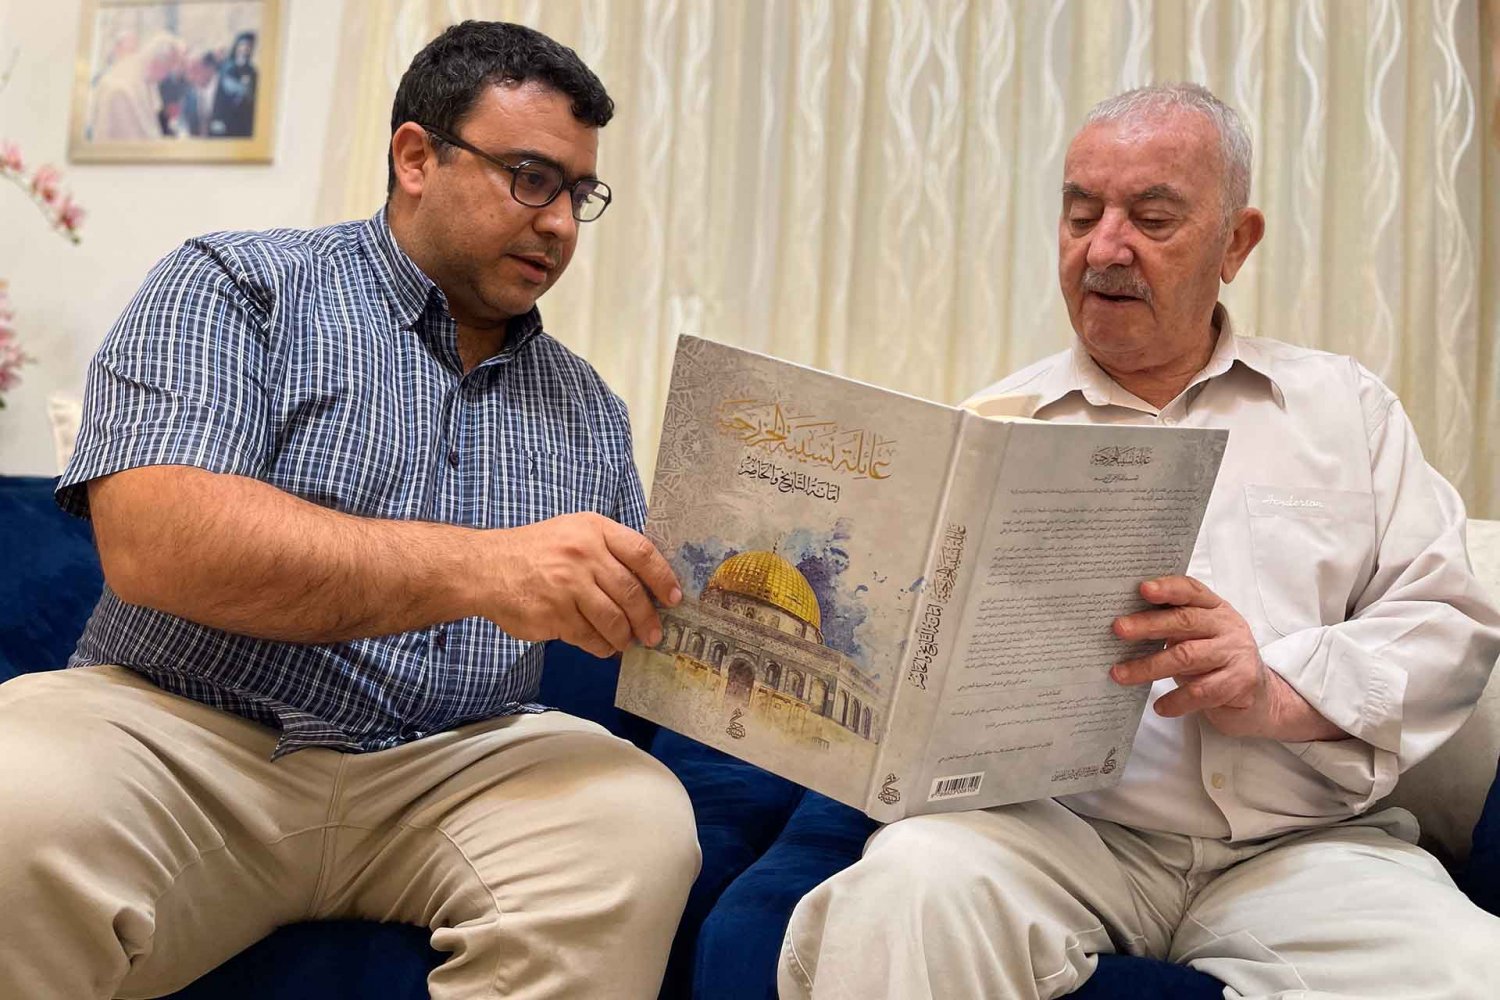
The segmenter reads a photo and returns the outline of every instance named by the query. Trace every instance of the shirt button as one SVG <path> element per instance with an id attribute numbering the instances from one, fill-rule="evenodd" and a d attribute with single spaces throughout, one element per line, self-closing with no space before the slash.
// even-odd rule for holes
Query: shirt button
<path id="1" fill-rule="evenodd" d="M 1225 785 L 1226 781 L 1224 773 L 1216 772 L 1211 775 L 1211 784 L 1216 789 L 1222 789 Z"/>
<path id="2" fill-rule="evenodd" d="M 437 628 L 434 640 L 437 650 L 445 650 L 446 646 L 446 626 L 441 626 Z"/>
<path id="3" fill-rule="evenodd" d="M 459 464 L 459 454 L 457 449 L 453 448 L 448 451 L 447 457 L 447 461 L 450 467 L 457 468 Z"/>
<path id="4" fill-rule="evenodd" d="M 1168 416 L 1161 416 L 1160 421 L 1163 425 L 1172 426 L 1176 424 L 1177 422 L 1175 418 Z"/>
<path id="5" fill-rule="evenodd" d="M 404 740 L 414 740 L 418 738 L 422 735 L 420 730 L 415 724 L 407 724 L 402 727 L 400 731 L 400 737 Z"/>

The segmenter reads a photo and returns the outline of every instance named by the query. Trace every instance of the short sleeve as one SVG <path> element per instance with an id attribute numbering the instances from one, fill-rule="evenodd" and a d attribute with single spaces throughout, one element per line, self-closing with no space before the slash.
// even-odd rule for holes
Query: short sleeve
<path id="1" fill-rule="evenodd" d="M 222 251 L 201 241 L 190 241 L 159 262 L 103 342 L 88 368 L 81 428 L 74 454 L 58 484 L 57 502 L 73 515 L 88 516 L 86 484 L 91 480 L 131 468 L 154 465 L 188 465 L 219 473 L 255 475 L 262 469 L 270 447 L 267 412 L 266 284 L 258 283 Z"/>

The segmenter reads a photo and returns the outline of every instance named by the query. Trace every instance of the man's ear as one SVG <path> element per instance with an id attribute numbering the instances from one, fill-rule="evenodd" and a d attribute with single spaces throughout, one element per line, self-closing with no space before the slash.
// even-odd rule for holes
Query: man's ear
<path id="1" fill-rule="evenodd" d="M 1265 228 L 1265 220 L 1263 214 L 1256 208 L 1246 208 L 1239 211 L 1226 249 L 1221 267 L 1221 279 L 1226 284 L 1232 281 L 1251 252 L 1264 236 Z"/>
<path id="2" fill-rule="evenodd" d="M 426 171 L 429 165 L 435 165 L 435 152 L 424 129 L 413 122 L 405 122 L 396 130 L 391 139 L 391 154 L 396 186 L 411 197 L 420 198 L 425 185 Z"/>

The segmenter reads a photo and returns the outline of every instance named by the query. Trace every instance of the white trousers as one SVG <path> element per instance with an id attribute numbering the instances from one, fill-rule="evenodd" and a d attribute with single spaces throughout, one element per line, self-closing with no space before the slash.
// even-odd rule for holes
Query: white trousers
<path id="1" fill-rule="evenodd" d="M 1500 995 L 1500 921 L 1467 901 L 1435 858 L 1411 844 L 1416 830 L 1409 814 L 1397 809 L 1340 825 L 1244 845 L 1147 832 L 1083 818 L 1051 800 L 996 809 L 910 818 L 874 833 L 861 860 L 806 895 L 792 914 L 778 979 L 782 999 L 1027 1000 L 1068 995 L 1088 980 L 1100 952 L 1150 956 L 1190 965 L 1227 983 L 1225 997 L 1376 1000 L 1493 1000 Z"/>
<path id="2" fill-rule="evenodd" d="M 121 667 L 95 667 L 26 675 L 0 685 L 0 997 L 33 1000 L 156 997 L 180 988 L 284 923 L 323 918 L 357 918 L 423 924 L 446 961 L 428 978 L 432 998 L 647 998 L 656 996 L 677 922 L 699 863 L 691 806 L 678 781 L 658 762 L 593 723 L 556 712 L 489 720 L 371 755 L 309 749 L 270 762 L 277 734 L 263 726 L 170 694 Z"/>

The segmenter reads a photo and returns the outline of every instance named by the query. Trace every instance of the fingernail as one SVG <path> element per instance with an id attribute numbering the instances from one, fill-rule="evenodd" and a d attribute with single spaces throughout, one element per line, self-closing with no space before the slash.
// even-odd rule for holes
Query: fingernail
<path id="1" fill-rule="evenodd" d="M 662 639 L 662 634 L 659 628 L 653 628 L 648 631 L 647 640 L 647 645 L 653 647 L 659 645 Z"/>
<path id="2" fill-rule="evenodd" d="M 669 595 L 669 604 L 674 606 L 680 602 L 683 596 L 680 588 L 674 586 Z"/>
<path id="3" fill-rule="evenodd" d="M 1116 666 L 1111 668 L 1110 673 L 1111 678 L 1117 683 L 1128 683 L 1128 674 L 1126 670 L 1120 667 Z"/>

